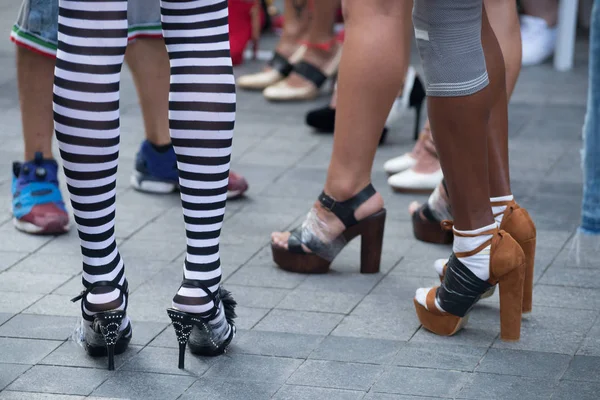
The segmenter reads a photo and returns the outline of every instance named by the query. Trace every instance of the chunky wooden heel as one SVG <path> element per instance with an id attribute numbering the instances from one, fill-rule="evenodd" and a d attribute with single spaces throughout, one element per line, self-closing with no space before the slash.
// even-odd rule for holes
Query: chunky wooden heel
<path id="1" fill-rule="evenodd" d="M 525 271 L 523 297 L 522 312 L 527 313 L 532 312 L 532 298 L 536 244 L 536 229 L 535 225 L 526 209 L 522 208 L 514 201 L 506 202 L 493 202 L 491 206 L 506 206 L 500 228 L 509 233 L 516 241 L 522 249 L 525 256 L 525 260 L 526 266 Z"/>
<path id="2" fill-rule="evenodd" d="M 500 295 L 500 336 L 503 341 L 518 341 L 520 338 L 520 334 L 523 299 L 523 287 L 525 271 L 525 264 L 521 265 L 499 279 Z"/>
<path id="3" fill-rule="evenodd" d="M 330 211 L 343 223 L 346 228 L 338 237 L 327 243 L 322 242 L 318 235 L 304 225 L 290 232 L 287 249 L 272 243 L 271 247 L 274 261 L 280 268 L 291 272 L 317 274 L 328 272 L 331 262 L 348 243 L 357 236 L 361 236 L 361 273 L 379 273 L 386 214 L 386 210 L 382 209 L 364 219 L 357 221 L 353 213 L 377 192 L 370 183 L 368 186 L 351 199 L 339 203 L 324 193 L 318 197 L 322 207 Z M 306 247 L 310 252 L 305 251 Z"/>
<path id="4" fill-rule="evenodd" d="M 370 217 L 365 221 L 365 226 L 361 234 L 361 263 L 360 272 L 367 274 L 378 273 L 380 269 L 380 263 L 382 251 L 386 212 L 383 210 Z"/>
<path id="5" fill-rule="evenodd" d="M 521 244 L 526 260 L 526 264 L 524 282 L 523 296 L 522 313 L 530 313 L 532 310 L 532 298 L 534 274 L 534 269 L 536 246 L 536 237 L 528 241 Z"/>

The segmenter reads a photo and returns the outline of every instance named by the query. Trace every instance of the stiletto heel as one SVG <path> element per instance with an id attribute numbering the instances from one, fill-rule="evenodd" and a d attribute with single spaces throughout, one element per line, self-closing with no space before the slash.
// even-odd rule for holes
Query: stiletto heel
<path id="1" fill-rule="evenodd" d="M 185 352 L 186 348 L 193 326 L 190 319 L 187 314 L 174 309 L 167 309 L 167 313 L 171 320 L 174 328 L 179 346 L 179 354 L 178 369 L 184 369 L 185 359 Z"/>
<path id="2" fill-rule="evenodd" d="M 204 356 L 217 356 L 226 352 L 227 349 L 236 334 L 236 328 L 234 324 L 236 303 L 230 292 L 221 287 L 218 289 L 217 295 L 213 295 L 211 291 L 199 282 L 194 280 L 183 279 L 183 284 L 199 288 L 209 295 L 215 307 L 210 315 L 206 316 L 184 312 L 173 308 L 167 309 L 167 313 L 172 322 L 179 346 L 178 369 L 185 369 L 185 352 L 188 345 L 192 353 Z M 215 318 L 221 307 L 225 316 L 225 323 L 229 324 L 229 329 L 225 335 L 217 335 L 209 322 Z"/>
<path id="3" fill-rule="evenodd" d="M 331 263 L 347 244 L 357 236 L 361 236 L 361 273 L 375 273 L 379 271 L 386 211 L 382 209 L 364 219 L 357 221 L 354 215 L 356 210 L 376 193 L 374 187 L 370 184 L 349 200 L 338 202 L 323 192 L 319 197 L 319 201 L 322 207 L 330 211 L 343 223 L 346 228 L 342 233 L 335 238 L 329 238 L 323 241 L 323 236 L 314 229 L 315 224 L 322 224 L 313 209 L 301 227 L 297 228 L 290 232 L 287 249 L 272 243 L 271 245 L 274 262 L 281 268 L 291 272 L 316 274 L 328 272 Z M 309 252 L 304 250 L 309 248 Z"/>
<path id="4" fill-rule="evenodd" d="M 91 324 L 85 323 L 82 334 L 82 339 L 85 350 L 90 356 L 95 357 L 107 356 L 108 360 L 108 370 L 115 370 L 114 356 L 125 352 L 132 337 L 132 332 L 131 323 L 128 321 L 126 328 L 120 329 L 127 317 L 125 310 L 108 310 L 110 311 L 100 312 L 93 315 Z M 87 288 L 70 301 L 75 302 L 84 299 L 94 289 L 100 287 L 112 287 L 119 290 L 124 298 L 124 304 L 127 304 L 128 288 L 127 281 L 122 285 L 107 281 L 91 283 Z M 82 311 L 84 306 L 82 301 Z"/>
<path id="5" fill-rule="evenodd" d="M 361 267 L 360 272 L 364 274 L 379 273 L 383 241 L 385 222 L 385 213 L 381 213 L 369 218 L 361 235 Z"/>
<path id="6" fill-rule="evenodd" d="M 110 311 L 94 315 L 94 325 L 97 325 L 105 341 L 108 360 L 108 370 L 114 370 L 114 364 L 115 346 L 118 340 L 120 327 L 125 316 L 125 311 Z"/>
<path id="7" fill-rule="evenodd" d="M 422 111 L 422 107 L 426 96 L 426 92 L 423 84 L 421 80 L 418 76 L 415 76 L 414 84 L 410 93 L 409 106 L 410 107 L 415 109 L 414 139 L 416 141 L 418 140 L 420 131 L 420 123 Z"/>
<path id="8" fill-rule="evenodd" d="M 414 140 L 417 141 L 419 136 L 420 128 L 419 130 L 421 117 L 422 103 L 419 103 L 419 104 L 415 106 L 415 114 L 414 135 Z"/>

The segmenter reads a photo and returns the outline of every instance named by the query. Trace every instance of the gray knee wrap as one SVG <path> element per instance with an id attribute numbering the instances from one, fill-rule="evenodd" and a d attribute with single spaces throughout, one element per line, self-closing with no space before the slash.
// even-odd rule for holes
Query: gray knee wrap
<path id="1" fill-rule="evenodd" d="M 481 40 L 482 0 L 414 0 L 413 19 L 416 39 L 425 74 L 427 96 L 445 97 L 464 96 L 476 93 L 486 87 L 489 83 Z"/>

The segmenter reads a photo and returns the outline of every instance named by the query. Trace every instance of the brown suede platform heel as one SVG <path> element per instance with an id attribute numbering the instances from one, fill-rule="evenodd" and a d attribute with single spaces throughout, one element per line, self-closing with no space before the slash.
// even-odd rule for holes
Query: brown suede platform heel
<path id="1" fill-rule="evenodd" d="M 345 231 L 333 240 L 329 241 L 315 233 L 315 229 L 311 229 L 311 215 L 302 226 L 291 231 L 287 249 L 271 244 L 274 262 L 281 268 L 291 272 L 313 274 L 327 273 L 333 260 L 345 246 L 349 242 L 357 236 L 361 236 L 361 273 L 379 273 L 383 239 L 386 210 L 381 210 L 364 219 L 357 221 L 354 214 L 359 207 L 377 192 L 370 183 L 366 188 L 350 199 L 342 202 L 337 202 L 323 192 L 319 197 L 319 201 L 324 208 L 332 212 L 346 227 Z M 305 247 L 311 252 L 305 252 Z"/>
<path id="2" fill-rule="evenodd" d="M 526 261 L 526 267 L 522 309 L 524 314 L 532 312 L 532 296 L 535 258 L 536 242 L 536 230 L 535 225 L 527 211 L 513 200 L 504 202 L 491 202 L 492 207 L 506 206 L 501 224 L 499 229 L 503 230 L 510 234 L 517 242 L 524 252 Z M 442 231 L 452 232 L 452 224 L 447 221 L 443 221 L 440 225 Z M 482 295 L 481 300 L 490 297 L 495 293 L 495 286 L 493 286 Z M 439 280 L 443 282 L 446 266 L 445 266 Z M 493 216 L 498 217 L 498 214 Z"/>
<path id="3" fill-rule="evenodd" d="M 448 263 L 448 268 L 441 286 L 430 289 L 426 296 L 426 308 L 414 299 L 417 315 L 424 328 L 439 335 L 448 336 L 455 334 L 466 324 L 471 309 L 485 291 L 496 284 L 500 285 L 500 336 L 503 341 L 518 341 L 520 336 L 523 296 L 523 287 L 525 276 L 525 257 L 523 251 L 516 241 L 505 231 L 494 229 L 481 234 L 494 236 L 472 252 L 452 254 Z M 477 253 L 491 244 L 490 257 L 490 277 L 488 281 L 481 280 L 459 261 L 457 257 L 467 257 Z M 439 311 L 436 305 L 436 300 L 440 306 L 445 312 Z"/>

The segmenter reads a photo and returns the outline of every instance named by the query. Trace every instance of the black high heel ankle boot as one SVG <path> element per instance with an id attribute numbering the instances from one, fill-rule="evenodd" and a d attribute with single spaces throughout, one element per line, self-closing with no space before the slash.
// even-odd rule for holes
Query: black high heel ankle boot
<path id="1" fill-rule="evenodd" d="M 131 340 L 132 334 L 131 324 L 129 321 L 125 329 L 120 330 L 122 324 L 126 317 L 126 310 L 111 310 L 97 313 L 92 317 L 91 324 L 84 322 L 82 334 L 82 339 L 86 352 L 92 357 L 108 356 L 108 370 L 114 370 L 114 356 L 125 352 Z M 93 289 L 101 287 L 110 287 L 118 289 L 123 297 L 124 304 L 127 304 L 128 290 L 127 280 L 122 286 L 113 282 L 103 281 L 91 284 L 77 296 L 70 301 L 75 302 L 84 299 Z M 83 300 L 82 303 L 82 313 L 84 316 L 84 320 L 88 320 L 83 312 Z"/>
<path id="2" fill-rule="evenodd" d="M 212 313 L 206 317 L 195 314 L 184 312 L 174 308 L 167 309 L 167 313 L 171 320 L 176 334 L 179 345 L 179 354 L 178 369 L 184 369 L 185 365 L 185 354 L 186 346 L 189 345 L 190 351 L 194 354 L 205 356 L 217 356 L 225 353 L 229 345 L 235 336 L 236 330 L 234 323 L 236 303 L 230 292 L 220 287 L 216 295 L 213 295 L 211 291 L 203 285 L 197 281 L 184 279 L 183 284 L 197 287 L 201 289 L 210 296 L 215 307 Z M 216 316 L 221 308 L 225 315 L 224 323 L 228 324 L 229 328 L 226 334 L 217 336 L 215 329 L 211 326 L 210 321 Z"/>

